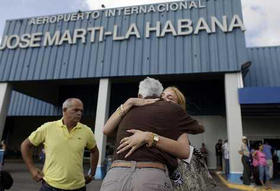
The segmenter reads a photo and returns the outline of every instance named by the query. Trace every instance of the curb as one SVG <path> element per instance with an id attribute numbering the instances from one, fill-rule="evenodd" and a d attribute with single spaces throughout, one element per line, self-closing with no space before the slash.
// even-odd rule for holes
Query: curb
<path id="1" fill-rule="evenodd" d="M 267 191 L 267 189 L 260 187 L 252 186 L 254 187 L 250 186 L 242 185 L 238 184 L 234 184 L 229 182 L 222 176 L 216 172 L 215 173 L 218 178 L 219 176 L 219 178 L 222 182 L 224 184 L 229 188 L 233 189 L 237 189 L 247 191 Z M 280 190 L 273 189 L 269 189 L 269 191 L 280 191 Z"/>

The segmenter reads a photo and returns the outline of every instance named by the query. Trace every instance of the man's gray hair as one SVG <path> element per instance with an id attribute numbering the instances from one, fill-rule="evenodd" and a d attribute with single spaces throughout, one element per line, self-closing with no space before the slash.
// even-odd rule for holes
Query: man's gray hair
<path id="1" fill-rule="evenodd" d="M 147 77 L 148 78 L 146 78 L 140 82 L 139 87 L 139 89 L 138 94 L 142 95 L 143 99 L 144 98 L 152 96 L 160 97 L 161 94 L 163 90 L 163 87 L 161 83 L 157 80 L 156 79 Z"/>
<path id="2" fill-rule="evenodd" d="M 67 99 L 63 102 L 62 108 L 63 110 L 67 108 L 71 107 L 72 103 L 75 99 L 76 100 L 82 101 L 77 98 L 69 98 Z"/>

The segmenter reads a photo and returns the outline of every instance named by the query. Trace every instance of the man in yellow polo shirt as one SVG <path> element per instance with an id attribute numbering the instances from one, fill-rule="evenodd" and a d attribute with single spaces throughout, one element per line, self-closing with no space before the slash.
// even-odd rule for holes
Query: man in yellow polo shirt
<path id="1" fill-rule="evenodd" d="M 47 191 L 51 190 L 54 191 L 58 190 L 85 191 L 86 189 L 85 184 L 91 182 L 94 177 L 99 155 L 99 153 L 93 133 L 90 128 L 83 124 L 79 123 L 83 110 L 83 103 L 78 98 L 68 98 L 63 104 L 63 117 L 61 120 L 45 123 L 35 131 L 26 139 L 25 139 L 21 145 L 22 156 L 34 180 L 38 182 L 42 180 L 42 186 L 40 191 Z M 32 158 L 32 147 L 40 145 L 41 144 L 45 145 L 44 146 L 46 157 L 43 172 L 34 165 Z M 83 155 L 85 146 L 90 150 L 91 174 L 85 176 L 83 172 Z"/>

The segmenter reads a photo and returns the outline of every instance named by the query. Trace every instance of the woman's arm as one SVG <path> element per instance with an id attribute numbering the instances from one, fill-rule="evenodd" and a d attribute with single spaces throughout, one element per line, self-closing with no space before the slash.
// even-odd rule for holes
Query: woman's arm
<path id="1" fill-rule="evenodd" d="M 142 106 L 154 103 L 159 100 L 159 98 L 153 99 L 132 98 L 131 98 L 129 98 L 126 102 L 119 107 L 110 117 L 107 121 L 103 128 L 103 133 L 106 135 L 108 135 L 113 132 L 120 122 L 123 116 L 134 106 Z"/>
<path id="2" fill-rule="evenodd" d="M 178 157 L 176 158 L 184 159 L 188 158 L 190 153 L 189 143 L 188 138 L 186 133 L 183 133 L 177 140 L 177 141 L 164 137 L 160 136 L 159 142 L 156 145 L 157 148 L 172 155 Z"/>
<path id="3" fill-rule="evenodd" d="M 181 159 L 188 158 L 190 150 L 187 135 L 188 134 L 184 133 L 177 140 L 173 140 L 162 136 L 159 136 L 159 140 L 155 146 L 154 144 L 155 147 L 176 157 Z M 121 153 L 129 149 L 129 151 L 126 155 L 125 158 L 132 154 L 134 151 L 145 144 L 147 145 L 145 146 L 151 147 L 153 142 L 153 138 L 154 134 L 151 132 L 146 132 L 138 130 L 134 130 L 132 129 L 127 131 L 134 134 L 130 137 L 126 137 L 121 140 L 120 145 L 117 149 L 117 154 Z"/>
<path id="4" fill-rule="evenodd" d="M 117 109 L 110 117 L 105 124 L 103 128 L 103 133 L 106 135 L 108 135 L 114 131 L 117 126 L 120 122 L 122 118 L 125 114 L 125 113 L 129 111 L 132 106 L 131 104 L 126 104 L 126 103 L 124 104 L 117 108 Z"/>

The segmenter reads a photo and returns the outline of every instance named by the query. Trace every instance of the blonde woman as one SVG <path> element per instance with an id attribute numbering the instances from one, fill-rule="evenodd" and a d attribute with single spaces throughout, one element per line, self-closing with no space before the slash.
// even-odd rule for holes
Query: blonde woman
<path id="1" fill-rule="evenodd" d="M 211 176 L 209 172 L 206 164 L 204 160 L 203 156 L 200 151 L 194 148 L 194 152 L 192 157 L 189 163 L 186 162 L 182 159 L 178 159 L 178 167 L 171 176 L 172 183 L 175 191 L 209 191 L 215 187 L 215 182 Z M 186 111 L 186 101 L 185 97 L 181 91 L 177 88 L 173 86 L 174 87 L 169 87 L 164 90 L 162 97 L 164 100 L 172 102 L 178 104 Z M 197 129 L 187 133 L 194 134 L 203 133 L 205 129 Z"/>

